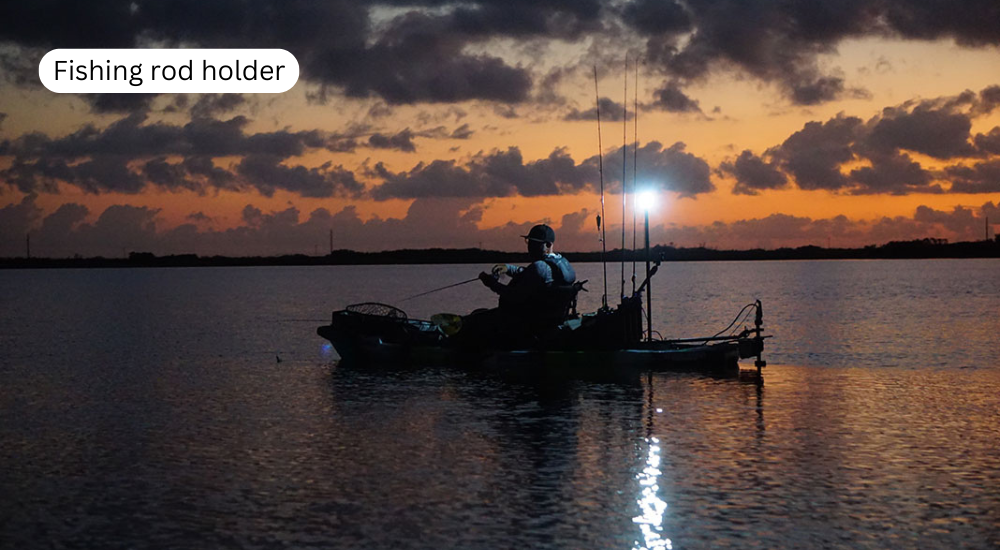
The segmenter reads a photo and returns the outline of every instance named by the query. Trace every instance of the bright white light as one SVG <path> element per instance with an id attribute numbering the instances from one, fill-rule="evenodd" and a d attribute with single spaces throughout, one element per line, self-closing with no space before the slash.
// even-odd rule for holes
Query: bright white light
<path id="1" fill-rule="evenodd" d="M 637 194 L 636 199 L 636 204 L 641 211 L 648 212 L 654 210 L 658 202 L 656 193 L 650 190 L 646 190 Z"/>

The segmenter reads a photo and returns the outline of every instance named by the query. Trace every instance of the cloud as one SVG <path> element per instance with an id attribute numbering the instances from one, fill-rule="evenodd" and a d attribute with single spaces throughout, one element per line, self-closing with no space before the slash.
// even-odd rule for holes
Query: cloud
<path id="1" fill-rule="evenodd" d="M 733 190 L 734 194 L 756 195 L 761 190 L 786 188 L 788 181 L 787 176 L 780 171 L 778 167 L 761 159 L 748 150 L 744 150 L 733 162 L 727 161 L 722 163 L 719 168 L 721 172 L 730 174 L 737 179 L 737 183 Z"/>
<path id="2" fill-rule="evenodd" d="M 625 106 L 606 97 L 601 97 L 598 103 L 599 109 L 596 107 L 583 111 L 573 108 L 564 118 L 564 120 L 571 121 L 596 121 L 599 113 L 601 122 L 621 122 L 625 115 L 630 120 L 634 117 L 634 113 L 630 112 L 626 115 Z"/>
<path id="3" fill-rule="evenodd" d="M 622 146 L 604 155 L 603 163 L 605 184 L 610 192 L 620 192 L 623 156 L 626 164 L 626 182 L 632 178 L 627 169 L 633 164 L 638 165 L 639 171 L 635 178 L 639 187 L 667 192 L 676 192 L 682 197 L 692 197 L 715 190 L 715 186 L 711 180 L 711 170 L 706 161 L 686 151 L 686 144 L 678 141 L 666 149 L 659 141 L 652 141 L 635 149 L 635 144 L 630 145 L 624 156 Z M 599 164 L 596 156 L 587 159 L 583 164 L 591 168 L 590 181 L 596 180 Z M 591 188 L 596 189 L 595 181 Z M 633 163 L 633 153 L 636 157 Z"/>
<path id="4" fill-rule="evenodd" d="M 471 198 L 521 196 L 525 197 L 594 192 L 600 189 L 599 164 L 603 160 L 605 183 L 610 193 L 620 188 L 622 165 L 622 147 L 606 153 L 603 159 L 594 156 L 577 163 L 565 149 L 556 149 L 546 158 L 526 162 L 517 146 L 504 150 L 495 150 L 489 153 L 479 153 L 462 165 L 453 160 L 436 160 L 429 163 L 422 162 L 409 171 L 392 172 L 379 162 L 369 174 L 383 181 L 370 191 L 374 199 L 438 197 Z M 685 144 L 677 143 L 665 150 L 659 142 L 652 142 L 638 148 L 638 165 L 642 167 L 640 178 L 649 185 L 665 191 L 673 191 L 687 197 L 712 191 L 714 187 L 710 180 L 710 168 L 705 161 L 685 151 Z"/>
<path id="5" fill-rule="evenodd" d="M 190 113 L 193 118 L 213 118 L 220 114 L 229 112 L 246 103 L 246 99 L 242 94 L 226 93 L 221 94 L 202 94 L 198 100 L 191 108 Z"/>
<path id="6" fill-rule="evenodd" d="M 449 136 L 453 139 L 459 139 L 463 140 L 468 139 L 474 134 L 474 131 L 470 129 L 469 123 L 465 123 L 460 126 L 456 128 Z"/>
<path id="7" fill-rule="evenodd" d="M 995 127 L 987 134 L 978 133 L 973 140 L 976 150 L 985 155 L 996 155 L 1000 156 L 1000 127 Z"/>
<path id="8" fill-rule="evenodd" d="M 702 113 L 699 102 L 690 98 L 680 90 L 676 83 L 665 83 L 662 87 L 654 92 L 654 99 L 652 107 L 675 113 Z"/>
<path id="9" fill-rule="evenodd" d="M 960 8 L 935 0 L 818 0 L 810 2 L 748 2 L 737 0 L 686 2 L 675 0 L 549 0 L 533 2 L 498 0 L 405 0 L 272 2 L 268 0 L 141 2 L 110 0 L 85 8 L 69 0 L 43 3 L 6 3 L 0 10 L 0 41 L 23 51 L 0 58 L 14 80 L 37 79 L 24 70 L 38 63 L 19 63 L 27 51 L 42 52 L 52 48 L 126 48 L 139 46 L 229 48 L 285 48 L 299 59 L 302 79 L 315 88 L 310 95 L 324 101 L 337 92 L 353 97 L 377 97 L 389 105 L 485 100 L 507 104 L 555 100 L 538 68 L 519 65 L 498 54 L 507 43 L 539 48 L 552 44 L 616 41 L 641 46 L 650 68 L 669 82 L 688 83 L 724 71 L 774 84 L 795 105 L 813 105 L 860 93 L 835 68 L 821 65 L 818 57 L 835 52 L 843 41 L 869 38 L 935 41 L 950 39 L 967 47 L 990 47 L 1000 44 L 995 0 L 968 0 Z M 148 101 L 124 94 L 87 99 L 99 113 L 148 108 Z"/>
<path id="10" fill-rule="evenodd" d="M 340 166 L 333 166 L 329 162 L 317 168 L 307 168 L 303 166 L 290 167 L 280 164 L 281 156 L 263 154 L 247 155 L 236 167 L 236 173 L 263 195 L 270 197 L 278 190 L 284 190 L 306 197 L 359 196 L 364 186 L 356 180 L 354 174 Z"/>
<path id="11" fill-rule="evenodd" d="M 19 256 L 25 254 L 25 237 L 33 227 L 42 214 L 42 209 L 35 204 L 38 195 L 30 194 L 24 197 L 20 203 L 12 203 L 0 209 L 0 235 L 4 236 L 0 244 L 0 256 Z"/>
<path id="12" fill-rule="evenodd" d="M 340 166 L 332 174 L 320 169 L 273 169 L 276 162 L 302 155 L 310 149 L 329 148 L 332 143 L 343 144 L 334 136 L 328 136 L 318 131 L 246 133 L 245 128 L 250 121 L 240 115 L 227 120 L 197 118 L 181 126 L 159 122 L 146 124 L 146 113 L 133 113 L 114 122 L 101 130 L 89 125 L 65 137 L 51 138 L 39 133 L 27 134 L 4 143 L 5 154 L 15 157 L 9 167 L 0 171 L 0 179 L 23 192 L 59 193 L 59 183 L 73 185 L 89 193 L 121 192 L 135 194 L 152 185 L 171 190 L 191 190 L 202 193 L 211 188 L 231 190 L 255 189 L 270 193 L 279 187 L 313 195 L 324 190 L 336 194 L 356 195 L 361 185 Z M 266 184 L 252 172 L 234 173 L 214 165 L 213 157 L 254 157 L 247 164 L 257 163 L 260 168 L 272 167 L 267 173 L 281 177 L 273 184 Z M 181 163 L 168 161 L 171 156 L 184 157 Z M 228 104 L 238 104 L 233 100 L 216 99 Z M 277 161 L 260 163 L 263 157 Z M 292 173 L 304 175 L 295 180 Z"/>
<path id="13" fill-rule="evenodd" d="M 561 186 L 583 186 L 575 161 L 563 150 L 557 149 L 546 159 L 525 163 L 518 147 L 512 147 L 504 151 L 497 150 L 487 154 L 480 153 L 463 166 L 452 160 L 436 160 L 429 163 L 422 162 L 408 172 L 392 173 L 380 163 L 375 167 L 375 174 L 382 179 L 383 183 L 373 188 L 371 194 L 375 199 L 436 197 L 441 198 L 462 198 L 501 197 L 517 195 L 530 196 L 558 194 Z"/>
<path id="14" fill-rule="evenodd" d="M 961 193 L 995 193 L 1000 192 L 1000 157 L 989 161 L 978 163 L 972 166 L 954 166 L 946 168 L 946 172 L 953 182 L 951 191 Z"/>
<path id="15" fill-rule="evenodd" d="M 850 88 L 836 69 L 821 70 L 817 56 L 834 52 L 838 44 L 849 39 L 892 36 L 910 40 L 936 40 L 952 38 L 961 44 L 982 47 L 1000 45 L 1000 28 L 987 22 L 995 20 L 998 15 L 997 6 L 989 0 L 979 0 L 963 5 L 961 10 L 930 0 L 890 0 L 873 5 L 863 0 L 765 3 L 730 0 L 679 3 L 638 0 L 624 4 L 622 20 L 646 39 L 646 59 L 659 70 L 673 79 L 693 81 L 720 71 L 735 70 L 765 82 L 775 83 L 794 105 L 813 105 L 849 96 L 865 95 L 864 91 Z"/>
<path id="16" fill-rule="evenodd" d="M 678 35 L 687 32 L 692 29 L 692 15 L 684 6 L 677 2 L 670 0 L 639 0 L 625 5 L 622 14 L 622 19 L 630 26 L 646 36 L 655 37 Z"/>
<path id="17" fill-rule="evenodd" d="M 98 114 L 128 113 L 145 112 L 151 110 L 152 102 L 159 94 L 133 93 L 107 93 L 103 94 L 81 94 L 82 99 L 88 103 L 92 112 Z"/>
<path id="18" fill-rule="evenodd" d="M 283 131 L 246 134 L 244 129 L 250 121 L 241 115 L 224 121 L 212 119 L 196 119 L 182 126 L 158 122 L 146 124 L 147 114 L 134 113 L 118 120 L 101 131 L 90 124 L 68 136 L 54 139 L 39 133 L 27 134 L 12 141 L 8 153 L 24 158 L 36 157 L 59 158 L 67 160 L 106 155 L 122 155 L 130 157 L 195 154 L 214 157 L 260 153 L 267 153 L 288 157 L 301 155 L 309 147 L 320 147 L 325 144 L 322 134 L 317 131 L 293 132 Z"/>
<path id="19" fill-rule="evenodd" d="M 854 194 L 895 194 L 960 192 L 991 192 L 997 188 L 994 183 L 996 158 L 1000 153 L 1000 127 L 971 136 L 972 120 L 992 110 L 992 87 L 977 94 L 968 90 L 958 95 L 911 102 L 888 108 L 867 121 L 841 114 L 824 122 L 809 122 L 779 145 L 769 149 L 759 157 L 746 150 L 734 161 L 720 163 L 719 172 L 735 177 L 734 193 L 751 193 L 783 187 L 786 179 L 792 181 L 799 189 L 836 191 Z M 928 169 L 920 163 L 920 156 L 943 161 L 961 161 L 941 171 Z M 952 183 L 951 187 L 944 188 L 941 176 L 950 176 Z M 968 160 L 981 160 L 979 164 L 969 165 Z"/>
<path id="20" fill-rule="evenodd" d="M 901 195 L 912 193 L 930 193 L 934 194 L 943 192 L 940 186 L 932 185 L 933 176 L 918 163 L 914 161 L 907 154 L 888 154 L 890 155 L 868 157 L 872 166 L 866 166 L 855 169 L 850 172 L 849 179 L 859 186 L 851 190 L 855 194 L 874 194 L 887 193 Z"/>
<path id="21" fill-rule="evenodd" d="M 839 166 L 854 159 L 854 154 L 851 147 L 855 140 L 862 123 L 859 118 L 839 116 L 824 123 L 810 122 L 788 138 L 778 147 L 767 151 L 785 170 L 791 174 L 800 188 L 808 190 L 822 189 L 835 190 L 850 186 L 850 181 L 839 171 Z"/>
<path id="22" fill-rule="evenodd" d="M 413 132 L 407 128 L 393 135 L 387 136 L 377 132 L 369 137 L 368 143 L 371 147 L 379 149 L 392 149 L 404 152 L 415 152 L 416 148 L 412 140 L 414 136 Z"/>
<path id="23" fill-rule="evenodd" d="M 449 15 L 434 16 L 416 11 L 410 11 L 394 19 L 377 34 L 343 49 L 321 49 L 314 64 L 307 55 L 303 65 L 305 76 L 326 85 L 335 85 L 352 97 L 378 96 L 391 105 L 421 103 L 455 102 L 476 99 L 515 104 L 526 99 L 533 83 L 528 69 L 510 66 L 501 58 L 484 54 L 470 54 L 465 51 L 466 44 L 477 41 L 476 35 L 489 38 L 489 29 L 482 28 L 458 30 L 463 24 L 459 10 Z"/>
<path id="24" fill-rule="evenodd" d="M 214 218 L 204 213 L 204 212 L 199 211 L 189 214 L 184 218 L 196 222 L 213 222 Z"/>
<path id="25" fill-rule="evenodd" d="M 861 151 L 869 150 L 884 153 L 891 153 L 900 150 L 905 150 L 923 154 L 940 159 L 974 156 L 974 150 L 969 141 L 971 126 L 971 120 L 968 114 L 941 108 L 933 102 L 923 102 L 910 109 L 905 107 L 885 109 L 882 114 L 868 123 L 870 127 L 864 140 L 859 144 Z"/>

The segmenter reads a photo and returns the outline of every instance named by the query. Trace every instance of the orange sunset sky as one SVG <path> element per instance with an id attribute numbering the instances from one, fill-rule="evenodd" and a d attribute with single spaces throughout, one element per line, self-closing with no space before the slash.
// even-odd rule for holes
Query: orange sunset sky
<path id="1" fill-rule="evenodd" d="M 541 220 L 557 228 L 557 250 L 599 250 L 595 219 L 601 207 L 593 67 L 599 74 L 608 245 L 620 244 L 623 102 L 626 108 L 626 187 L 656 190 L 661 201 L 651 217 L 654 242 L 736 249 L 810 245 L 847 247 L 929 237 L 958 241 L 982 239 L 1000 218 L 1000 6 L 995 0 L 948 3 L 927 0 L 759 2 L 735 1 L 491 1 L 277 2 L 254 1 L 103 2 L 84 8 L 74 2 L 8 3 L 0 11 L 0 256 L 22 256 L 29 233 L 33 256 L 118 256 L 129 251 L 239 255 L 327 252 L 331 229 L 335 248 L 366 250 L 470 246 L 514 250 L 524 247 L 517 236 Z M 127 47 L 284 48 L 296 56 L 302 73 L 296 86 L 284 94 L 72 95 L 51 93 L 38 82 L 38 62 L 49 49 Z M 625 218 L 631 235 L 631 204 Z"/>

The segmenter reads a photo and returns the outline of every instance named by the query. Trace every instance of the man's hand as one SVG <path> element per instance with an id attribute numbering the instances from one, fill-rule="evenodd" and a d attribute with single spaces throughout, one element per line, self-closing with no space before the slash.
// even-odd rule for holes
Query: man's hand
<path id="1" fill-rule="evenodd" d="M 483 282 L 483 284 L 492 290 L 495 290 L 497 286 L 501 286 L 498 280 L 498 277 L 482 271 L 479 275 L 479 279 Z"/>
<path id="2" fill-rule="evenodd" d="M 495 264 L 492 269 L 492 273 L 495 278 L 508 273 L 507 264 Z"/>

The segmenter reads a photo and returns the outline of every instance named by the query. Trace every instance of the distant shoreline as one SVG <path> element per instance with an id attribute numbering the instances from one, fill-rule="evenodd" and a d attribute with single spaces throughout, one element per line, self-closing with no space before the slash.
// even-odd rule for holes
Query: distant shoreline
<path id="1" fill-rule="evenodd" d="M 77 268 L 266 266 L 434 264 L 467 264 L 524 263 L 527 259 L 526 253 L 470 249 L 446 249 L 435 248 L 366 252 L 337 250 L 325 256 L 290 255 L 259 257 L 200 256 L 193 254 L 159 256 L 145 252 L 131 252 L 127 258 L 0 258 L 0 269 Z M 936 239 L 891 242 L 880 246 L 871 245 L 861 248 L 826 248 L 811 246 L 793 248 L 737 250 L 717 250 L 706 248 L 679 248 L 668 246 L 656 246 L 651 249 L 651 258 L 667 262 L 682 261 L 749 261 L 772 260 L 986 258 L 1000 258 L 1000 237 L 992 241 L 982 241 L 949 243 Z M 600 262 L 601 252 L 564 252 L 567 258 L 575 262 Z M 645 261 L 644 251 L 624 251 L 625 261 Z M 620 262 L 623 255 L 619 249 L 605 253 L 607 262 Z"/>

